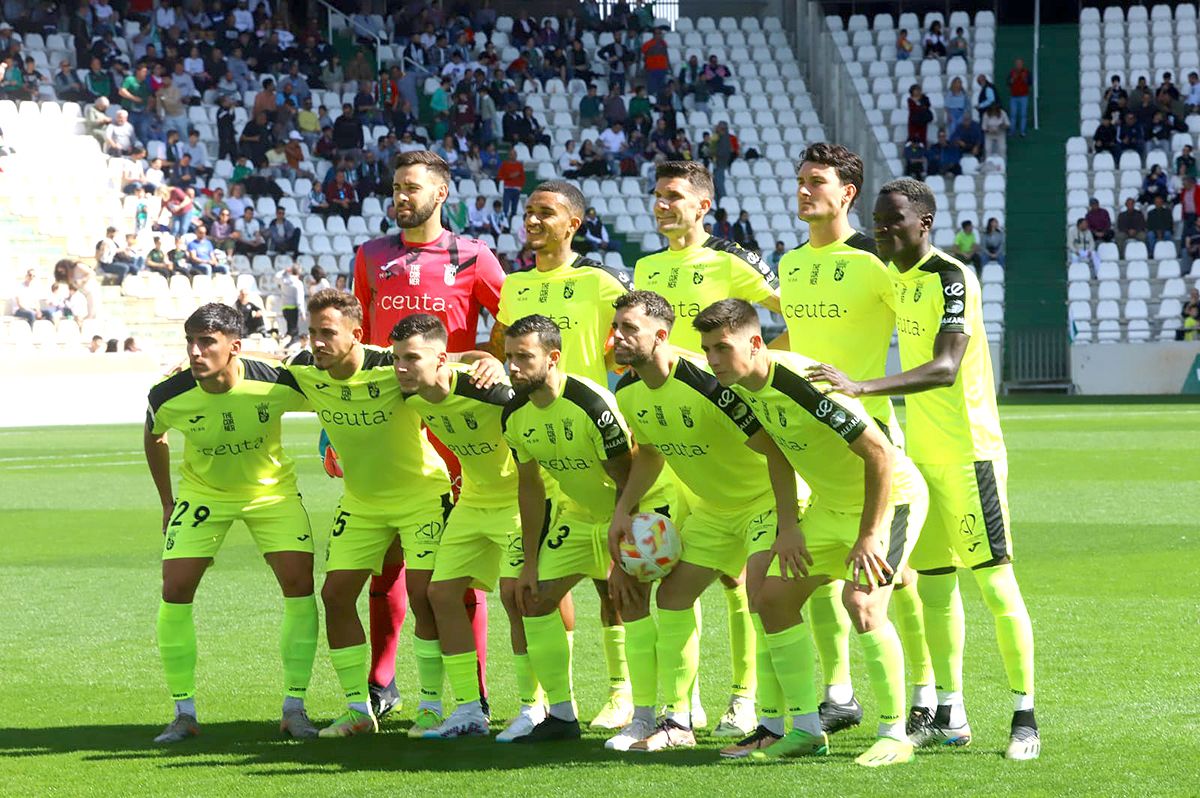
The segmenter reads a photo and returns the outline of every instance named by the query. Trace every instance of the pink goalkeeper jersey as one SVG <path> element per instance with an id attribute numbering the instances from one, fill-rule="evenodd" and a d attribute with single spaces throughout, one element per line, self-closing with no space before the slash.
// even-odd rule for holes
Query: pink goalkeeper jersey
<path id="1" fill-rule="evenodd" d="M 497 313 L 504 272 L 494 254 L 481 241 L 446 231 L 434 241 L 425 243 L 406 242 L 400 234 L 373 239 L 359 247 L 355 260 L 354 293 L 364 307 L 364 341 L 369 344 L 387 347 L 391 330 L 399 320 L 414 313 L 428 313 L 438 316 L 448 328 L 450 352 L 474 350 L 480 308 L 486 308 L 494 317 Z"/>

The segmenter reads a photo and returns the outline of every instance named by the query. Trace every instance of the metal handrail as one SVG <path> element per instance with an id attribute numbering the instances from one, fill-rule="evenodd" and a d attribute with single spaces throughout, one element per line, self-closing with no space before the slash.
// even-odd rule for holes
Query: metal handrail
<path id="1" fill-rule="evenodd" d="M 335 14 L 345 19 L 348 24 L 347 26 L 372 38 L 375 39 L 377 48 L 385 43 L 381 35 L 358 23 L 349 15 L 334 6 L 327 0 L 316 0 L 320 5 L 325 7 L 330 15 L 330 21 Z M 327 40 L 333 42 L 333 34 L 331 22 L 327 27 Z"/>

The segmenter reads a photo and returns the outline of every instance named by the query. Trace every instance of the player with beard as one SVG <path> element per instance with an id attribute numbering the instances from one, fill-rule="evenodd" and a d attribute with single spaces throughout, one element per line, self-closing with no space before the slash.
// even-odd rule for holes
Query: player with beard
<path id="1" fill-rule="evenodd" d="M 455 234 L 441 225 L 441 211 L 450 191 L 450 168 L 440 157 L 426 150 L 398 154 L 394 162 L 393 196 L 400 233 L 368 241 L 359 248 L 355 261 L 354 292 L 364 309 L 363 342 L 388 348 L 390 332 L 398 321 L 414 312 L 430 313 L 442 321 L 448 332 L 448 351 L 457 353 L 474 349 L 481 308 L 496 316 L 504 273 L 493 253 L 480 241 Z M 406 610 L 404 563 L 398 546 L 391 547 L 380 574 L 372 578 L 370 588 L 371 667 L 370 692 L 375 713 L 380 718 L 400 703 L 395 683 L 395 651 Z M 486 656 L 487 622 L 486 603 L 483 591 L 469 590 L 465 600 L 470 609 L 479 662 L 480 689 L 486 711 Z M 441 723 L 440 714 L 421 710 L 413 720 L 419 730 L 434 728 Z M 451 451 L 434 442 L 457 482 L 458 464 Z M 440 667 L 441 652 L 432 648 L 417 652 L 418 658 Z"/>

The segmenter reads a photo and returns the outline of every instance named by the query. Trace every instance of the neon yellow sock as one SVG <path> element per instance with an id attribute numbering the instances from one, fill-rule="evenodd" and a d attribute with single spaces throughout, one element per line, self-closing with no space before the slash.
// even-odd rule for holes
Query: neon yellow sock
<path id="1" fill-rule="evenodd" d="M 770 648 L 768 644 L 766 634 L 759 615 L 753 613 L 752 620 L 756 635 L 756 654 L 757 678 L 756 701 L 758 714 L 763 717 L 783 717 L 783 692 L 775 672 Z"/>
<path id="2" fill-rule="evenodd" d="M 890 602 L 895 620 L 895 625 L 903 646 L 904 658 L 910 683 L 914 685 L 933 685 L 935 680 L 926 640 L 923 607 L 916 585 L 908 585 L 894 590 Z"/>
<path id="3" fill-rule="evenodd" d="M 545 692 L 549 703 L 558 704 L 571 701 L 573 694 L 571 667 L 571 644 L 559 613 L 552 613 L 544 616 L 523 618 L 526 635 L 528 655 L 534 671 Z"/>
<path id="4" fill-rule="evenodd" d="M 519 701 L 522 705 L 531 706 L 539 704 L 544 697 L 533 668 L 529 655 L 525 654 L 513 654 L 513 660 Z"/>
<path id="5" fill-rule="evenodd" d="M 1034 692 L 1034 643 L 1031 621 L 1013 571 L 1013 567 L 1011 563 L 973 571 L 985 603 L 994 616 L 999 649 L 1011 689 L 1014 693 L 1032 696 Z"/>
<path id="6" fill-rule="evenodd" d="M 656 645 L 658 634 L 654 618 L 648 615 L 644 618 L 625 622 L 626 652 L 634 705 L 640 707 L 655 707 L 657 703 L 657 660 Z"/>
<path id="7" fill-rule="evenodd" d="M 197 647 L 192 604 L 177 604 L 160 601 L 156 625 L 156 635 L 167 684 L 173 700 L 179 701 L 193 698 L 195 694 L 195 678 Z"/>
<path id="8" fill-rule="evenodd" d="M 442 655 L 443 666 L 456 704 L 460 705 L 479 700 L 480 696 L 477 672 L 477 660 L 476 653 L 474 650 L 455 655 Z"/>
<path id="9" fill-rule="evenodd" d="M 658 638 L 656 647 L 658 664 L 659 693 L 668 712 L 684 713 L 690 711 L 692 686 L 698 670 L 699 660 L 699 638 L 694 608 L 685 610 L 658 610 Z"/>
<path id="10" fill-rule="evenodd" d="M 794 716 L 809 715 L 818 711 L 818 695 L 815 683 L 814 646 L 812 636 L 803 623 L 778 632 L 766 634 L 773 664 L 786 704 L 787 714 Z"/>
<path id="11" fill-rule="evenodd" d="M 885 620 L 884 624 L 871 631 L 859 634 L 865 657 L 869 677 L 879 709 L 880 724 L 893 725 L 902 720 L 906 702 L 904 686 L 904 657 L 900 639 L 892 623 Z"/>
<path id="12" fill-rule="evenodd" d="M 724 591 L 728 615 L 731 658 L 732 687 L 731 694 L 753 699 L 756 691 L 755 646 L 755 630 L 750 616 L 749 605 L 745 584 Z"/>
<path id="13" fill-rule="evenodd" d="M 318 613 L 315 595 L 300 597 L 284 597 L 284 614 L 281 629 L 280 644 L 286 696 L 303 699 L 310 683 L 317 646 L 318 628 Z"/>
<path id="14" fill-rule="evenodd" d="M 428 640 L 413 636 L 413 651 L 416 662 L 420 700 L 424 704 L 437 704 L 441 702 L 444 677 L 443 661 L 439 640 Z"/>
<path id="15" fill-rule="evenodd" d="M 918 580 L 919 595 L 924 607 L 926 638 L 932 666 L 935 674 L 937 691 L 962 693 L 963 656 L 965 639 L 965 620 L 957 572 L 947 574 L 921 574 Z"/>
<path id="16" fill-rule="evenodd" d="M 349 704 L 361 704 L 369 701 L 367 684 L 369 667 L 369 646 L 365 643 L 357 645 L 330 650 L 330 657 L 346 699 Z"/>
<path id="17" fill-rule="evenodd" d="M 851 623 L 841 599 L 842 582 L 831 582 L 816 589 L 804 605 L 808 610 L 806 620 L 811 626 L 811 634 L 820 659 L 825 685 L 842 684 L 851 684 L 849 652 L 849 642 Z"/>
<path id="18" fill-rule="evenodd" d="M 603 647 L 610 691 L 617 692 L 630 692 L 629 673 L 625 648 L 626 634 L 624 626 L 604 626 L 602 630 L 602 637 Z"/>

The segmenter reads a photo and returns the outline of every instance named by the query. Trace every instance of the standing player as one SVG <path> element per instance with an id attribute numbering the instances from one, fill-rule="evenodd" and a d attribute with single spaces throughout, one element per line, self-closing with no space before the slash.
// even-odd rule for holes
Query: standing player
<path id="1" fill-rule="evenodd" d="M 617 385 L 616 400 L 639 446 L 625 489 L 620 495 L 608 538 L 610 554 L 619 563 L 619 540 L 630 537 L 631 516 L 643 502 L 641 498 L 667 464 L 689 493 L 689 514 L 680 526 L 682 557 L 657 588 L 657 624 L 649 610 L 651 586 L 636 580 L 614 567 L 609 583 L 625 620 L 635 707 L 634 719 L 605 745 L 614 750 L 652 751 L 696 745 L 689 712 L 690 689 L 699 667 L 699 636 L 694 605 L 705 589 L 721 575 L 739 578 L 749 557 L 765 558 L 772 543 L 777 522 L 795 527 L 798 511 L 796 474 L 744 402 L 696 364 L 678 355 L 668 341 L 675 314 L 667 300 L 653 292 L 636 291 L 618 298 L 614 329 L 616 362 L 633 367 Z M 783 736 L 782 699 L 769 661 L 757 670 L 759 719 L 756 724 L 750 699 L 737 704 L 751 718 L 737 720 L 755 731 L 722 755 L 738 757 L 764 747 Z M 666 708 L 662 721 L 656 724 L 657 693 L 663 693 Z M 759 621 L 754 616 L 762 655 L 768 654 Z M 766 563 L 748 568 L 751 575 L 766 571 Z"/>
<path id="2" fill-rule="evenodd" d="M 174 744 L 199 733 L 195 703 L 196 636 L 192 608 L 195 592 L 234 520 L 243 520 L 279 583 L 285 600 L 281 640 L 285 688 L 281 731 L 296 737 L 313 737 L 318 733 L 303 708 L 316 650 L 318 617 L 313 588 L 313 544 L 309 520 L 298 492 L 293 463 L 282 450 L 280 419 L 284 412 L 308 407 L 291 375 L 259 361 L 241 357 L 242 315 L 232 307 L 211 302 L 196 310 L 184 323 L 190 367 L 159 383 L 150 392 L 144 436 L 145 456 L 163 508 L 163 587 L 157 622 L 157 639 L 169 689 L 175 702 L 176 717 L 154 741 Z M 185 442 L 178 494 L 171 491 L 169 429 L 180 431 Z"/>
<path id="3" fill-rule="evenodd" d="M 375 239 L 360 246 L 355 261 L 354 292 L 363 307 L 363 342 L 388 348 L 390 331 L 399 320 L 414 312 L 430 313 L 441 319 L 448 331 L 450 352 L 473 351 L 481 308 L 496 316 L 504 273 L 493 253 L 481 242 L 443 229 L 440 212 L 450 192 L 450 166 L 430 151 L 399 153 L 394 162 L 393 200 L 401 233 Z M 397 547 L 391 548 L 381 574 L 372 578 L 369 593 L 372 659 L 371 682 L 372 701 L 381 717 L 400 703 L 394 681 L 396 644 L 405 613 L 404 563 Z M 482 592 L 470 590 L 465 599 L 473 618 L 481 690 L 486 705 L 485 681 L 487 626 L 486 601 Z M 438 450 L 456 476 L 457 462 L 445 447 Z M 436 725 L 434 718 L 424 714 L 416 719 L 419 725 Z M 492 350 L 499 355 L 498 343 Z"/>
<path id="4" fill-rule="evenodd" d="M 517 601 L 523 612 L 529 655 L 549 702 L 548 717 L 518 741 L 530 743 L 581 736 L 573 699 L 570 646 L 567 633 L 555 609 L 563 598 L 580 579 L 589 578 L 604 583 L 612 564 L 604 541 L 617 495 L 624 486 L 632 458 L 633 442 L 612 394 L 594 382 L 558 370 L 562 342 L 558 326 L 546 316 L 534 315 L 517 319 L 505 332 L 506 355 L 515 396 L 502 416 L 505 437 L 517 461 L 524 563 L 517 584 Z M 649 493 L 645 504 L 669 516 L 679 509 L 674 485 L 663 476 Z M 559 492 L 556 513 L 545 535 L 547 504 L 543 473 L 550 473 Z"/>
<path id="5" fill-rule="evenodd" d="M 528 244 L 535 253 L 536 269 L 511 275 L 502 286 L 494 336 L 518 318 L 533 314 L 547 315 L 561 328 L 562 352 L 558 365 L 559 370 L 584 377 L 607 387 L 613 301 L 631 288 L 631 282 L 623 270 L 610 268 L 573 252 L 570 243 L 582 222 L 586 205 L 585 197 L 573 184 L 558 180 L 541 183 L 527 199 L 524 220 Z M 608 596 L 598 585 L 601 603 L 602 638 L 610 689 L 609 699 L 590 725 L 599 728 L 619 728 L 628 723 L 632 710 L 623 625 Z M 564 599 L 570 612 L 570 594 Z M 513 635 L 523 633 L 518 625 Z M 524 650 L 523 638 L 516 643 Z"/>
<path id="6" fill-rule="evenodd" d="M 470 623 L 460 597 L 468 587 L 491 591 L 499 578 L 504 606 L 515 608 L 515 583 L 523 561 L 517 493 L 517 472 L 509 448 L 504 441 L 500 421 L 503 408 L 513 397 L 513 389 L 504 381 L 485 389 L 474 386 L 465 368 L 447 361 L 447 331 L 438 318 L 428 314 L 414 314 L 403 319 L 392 331 L 396 373 L 407 405 L 415 410 L 443 444 L 459 458 L 463 473 L 462 491 L 449 518 L 430 583 L 429 595 L 436 617 L 444 665 L 457 706 L 453 714 L 424 736 L 444 739 L 487 734 L 488 720 L 481 708 Z M 544 708 L 538 697 L 538 685 L 526 650 L 522 620 L 518 611 L 509 612 L 515 666 L 521 709 L 517 718 L 496 739 L 507 743 L 528 733 L 544 719 Z"/>
<path id="7" fill-rule="evenodd" d="M 887 613 L 893 575 L 903 568 L 927 513 L 928 499 L 924 483 L 910 460 L 895 447 L 858 401 L 838 394 L 824 395 L 802 375 L 816 362 L 795 353 L 767 350 L 755 310 L 743 300 L 727 299 L 711 305 L 693 320 L 716 378 L 742 396 L 792 465 L 813 491 L 801 525 L 780 525 L 772 551 L 778 559 L 755 596 L 776 672 L 793 721 L 792 731 L 768 747 L 750 754 L 750 759 L 776 759 L 828 753 L 828 739 L 821 727 L 814 684 L 813 639 L 801 622 L 801 610 L 814 590 L 825 582 L 843 580 L 842 600 L 858 633 L 881 715 L 875 744 L 855 760 L 857 764 L 873 767 L 911 762 L 914 747 L 906 735 L 903 649 Z"/>
<path id="8" fill-rule="evenodd" d="M 665 297 L 673 307 L 678 322 L 671 328 L 671 344 L 698 355 L 700 350 L 699 335 L 689 323 L 704 307 L 722 298 L 734 297 L 757 303 L 773 311 L 779 312 L 778 281 L 766 263 L 755 253 L 744 250 L 735 243 L 708 235 L 704 229 L 704 219 L 712 205 L 714 190 L 712 173 L 697 161 L 667 161 L 656 166 L 654 214 L 658 231 L 668 239 L 668 248 L 637 260 L 633 279 L 637 289 L 653 291 Z M 720 736 L 740 737 L 754 728 L 744 722 L 754 715 L 742 705 L 755 694 L 754 634 L 745 587 L 740 578 L 722 575 L 729 621 L 733 682 L 730 704 L 714 732 Z M 699 706 L 693 708 L 695 725 L 705 725 L 696 718 L 703 713 Z"/>
<path id="9" fill-rule="evenodd" d="M 956 567 L 969 566 L 995 622 L 996 635 L 1015 705 L 1006 757 L 1023 761 L 1040 756 L 1040 738 L 1034 714 L 1033 634 L 1030 619 L 1011 564 L 1012 550 L 1006 490 L 1007 458 L 998 416 L 990 355 L 982 319 L 980 287 L 972 270 L 930 245 L 929 236 L 937 206 L 931 191 L 921 182 L 906 178 L 888 182 L 881 190 L 874 209 L 875 237 L 895 280 L 901 365 L 904 371 L 891 377 L 856 382 L 827 364 L 812 373 L 850 396 L 906 394 L 908 450 L 930 485 L 931 515 L 912 559 L 920 575 L 919 588 L 924 605 L 928 642 L 937 681 L 937 710 L 912 735 L 917 744 L 967 745 L 972 737 L 963 705 L 962 670 L 965 628 Z"/>
<path id="10" fill-rule="evenodd" d="M 320 734 L 331 737 L 368 733 L 378 730 L 367 687 L 368 652 L 356 605 L 364 583 L 384 566 L 385 554 L 397 541 L 411 564 L 407 587 L 415 618 L 414 648 L 422 698 L 417 712 L 440 720 L 443 667 L 435 620 L 426 593 L 451 500 L 449 478 L 443 463 L 421 431 L 421 417 L 402 402 L 390 351 L 361 344 L 363 310 L 357 299 L 331 288 L 313 294 L 308 303 L 312 349 L 296 354 L 286 367 L 309 399 L 333 445 L 341 454 L 345 486 L 331 528 L 323 593 L 330 656 L 348 702 L 347 712 Z M 420 736 L 429 725 L 416 724 L 409 735 Z"/>
<path id="11" fill-rule="evenodd" d="M 787 330 L 771 347 L 794 351 L 844 370 L 854 379 L 873 379 L 884 376 L 895 319 L 892 282 L 885 263 L 878 258 L 874 240 L 850 227 L 848 215 L 861 189 L 864 168 L 860 157 L 841 145 L 821 143 L 808 146 L 796 170 L 799 217 L 808 223 L 810 238 L 804 245 L 784 255 L 778 267 L 781 303 Z M 849 664 L 850 620 L 840 601 L 840 584 L 832 583 L 818 588 L 808 603 L 810 621 L 823 668 L 826 691 L 821 706 L 822 727 L 829 734 L 860 723 L 863 712 L 852 691 Z M 892 602 L 913 684 L 910 721 L 915 723 L 936 705 L 932 670 L 925 642 L 921 603 L 914 589 L 915 573 L 908 569 L 896 579 Z M 864 407 L 897 445 L 903 447 L 901 431 L 888 397 L 863 398 Z"/>

